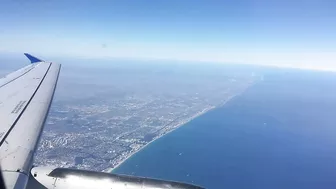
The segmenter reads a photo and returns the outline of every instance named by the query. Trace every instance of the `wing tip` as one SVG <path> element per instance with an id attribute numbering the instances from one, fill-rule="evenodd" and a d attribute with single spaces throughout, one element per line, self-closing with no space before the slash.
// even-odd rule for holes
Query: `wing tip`
<path id="1" fill-rule="evenodd" d="M 24 53 L 25 56 L 29 59 L 31 63 L 43 62 L 44 61 L 40 59 L 36 57 L 35 57 L 28 53 Z"/>

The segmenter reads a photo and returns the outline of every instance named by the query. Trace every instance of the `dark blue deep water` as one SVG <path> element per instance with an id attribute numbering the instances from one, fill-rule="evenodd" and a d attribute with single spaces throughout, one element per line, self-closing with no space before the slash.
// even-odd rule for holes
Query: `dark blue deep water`
<path id="1" fill-rule="evenodd" d="M 336 75 L 329 73 L 322 73 L 306 71 L 281 70 L 266 74 L 263 81 L 259 82 L 241 95 L 235 98 L 222 107 L 213 110 L 197 118 L 171 133 L 161 138 L 133 156 L 114 171 L 115 173 L 130 174 L 141 176 L 181 181 L 192 183 L 212 189 L 296 189 L 300 188 L 309 189 L 319 189 L 336 188 Z"/>

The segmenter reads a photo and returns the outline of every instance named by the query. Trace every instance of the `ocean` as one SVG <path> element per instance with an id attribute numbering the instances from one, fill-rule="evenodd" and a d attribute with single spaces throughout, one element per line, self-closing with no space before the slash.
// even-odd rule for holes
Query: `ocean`
<path id="1" fill-rule="evenodd" d="M 224 105 L 208 112 L 152 143 L 138 153 L 134 155 L 113 171 L 114 173 L 127 174 L 193 183 L 211 189 L 296 189 L 300 188 L 309 189 L 321 189 L 336 188 L 336 74 L 324 72 L 303 71 L 280 69 L 264 73 L 264 79 Z"/>

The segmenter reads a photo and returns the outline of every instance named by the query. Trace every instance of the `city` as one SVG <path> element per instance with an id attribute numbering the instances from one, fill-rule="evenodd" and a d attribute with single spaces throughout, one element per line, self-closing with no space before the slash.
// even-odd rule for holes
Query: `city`
<path id="1" fill-rule="evenodd" d="M 125 68 L 122 73 L 118 73 L 112 68 L 96 74 L 92 69 L 84 68 L 80 71 L 83 75 L 70 68 L 63 68 L 54 101 L 50 111 L 35 159 L 35 164 L 41 166 L 69 167 L 108 172 L 150 142 L 171 131 L 198 116 L 216 107 L 224 104 L 236 95 L 241 93 L 254 83 L 257 77 L 253 74 L 242 75 L 229 72 L 216 74 L 210 73 L 197 74 L 197 71 L 190 75 L 186 70 L 180 73 L 175 71 L 163 74 L 155 69 L 162 68 L 156 66 L 148 71 L 140 71 L 133 68 Z"/>

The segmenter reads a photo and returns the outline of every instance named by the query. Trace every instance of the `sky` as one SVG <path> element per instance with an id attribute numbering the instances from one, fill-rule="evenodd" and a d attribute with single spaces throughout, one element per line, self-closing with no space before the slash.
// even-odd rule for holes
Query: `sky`
<path id="1" fill-rule="evenodd" d="M 54 56 L 89 58 L 99 58 L 154 59 L 233 63 L 257 64 L 320 69 L 336 69 L 336 10 L 336 2 L 331 0 L 284 0 L 280 1 L 266 0 L 134 0 L 91 0 L 2 0 L 0 7 L 0 53 L 17 53 L 28 52 L 45 57 Z"/>

